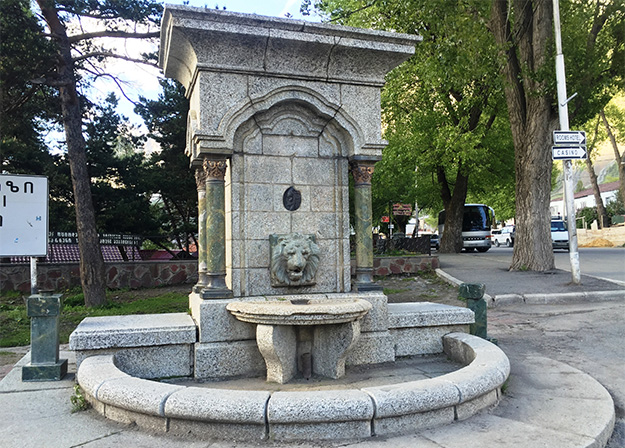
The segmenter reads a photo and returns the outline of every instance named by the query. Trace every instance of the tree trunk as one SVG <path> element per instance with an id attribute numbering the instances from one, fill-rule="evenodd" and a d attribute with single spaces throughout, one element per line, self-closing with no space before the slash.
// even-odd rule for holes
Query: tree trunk
<path id="1" fill-rule="evenodd" d="M 73 187 L 80 256 L 80 265 L 81 281 L 86 307 L 102 305 L 106 302 L 105 287 L 105 270 L 96 227 L 95 216 L 90 187 L 90 177 L 88 173 L 85 143 L 82 133 L 82 119 L 80 101 L 78 97 L 70 44 L 65 27 L 59 19 L 57 10 L 53 1 L 47 0 L 37 0 L 43 15 L 58 46 L 57 72 L 65 133 Z"/>
<path id="2" fill-rule="evenodd" d="M 615 137 L 608 122 L 603 109 L 600 111 L 600 115 L 603 121 L 610 140 L 611 144 L 613 148 L 618 169 L 619 177 L 619 190 L 622 198 L 625 202 L 625 154 L 621 157 Z"/>
<path id="3" fill-rule="evenodd" d="M 598 132 L 599 120 L 597 120 L 595 128 L 594 137 L 592 145 L 589 145 L 587 157 L 585 160 L 586 166 L 588 171 L 595 200 L 598 217 L 598 224 L 600 228 L 609 225 L 607 218 L 607 214 L 602 200 L 597 178 L 591 158 L 591 153 L 594 149 L 596 143 Z"/>
<path id="4" fill-rule="evenodd" d="M 587 169 L 588 170 L 595 200 L 598 217 L 598 222 L 599 228 L 603 228 L 608 226 L 607 214 L 602 199 L 601 194 L 593 164 L 589 156 L 585 161 Z"/>
<path id="5" fill-rule="evenodd" d="M 437 174 L 439 184 L 445 208 L 445 219 L 443 235 L 439 236 L 441 237 L 439 253 L 460 253 L 463 247 L 462 231 L 464 208 L 468 187 L 468 175 L 462 174 L 462 163 L 459 163 L 458 174 L 457 172 L 453 193 L 450 191 L 443 167 L 438 167 Z"/>
<path id="6" fill-rule="evenodd" d="M 536 81 L 541 77 L 533 75 L 548 63 L 548 44 L 552 35 L 552 3 L 548 0 L 536 1 L 514 0 L 514 30 L 509 20 L 508 1 L 494 0 L 492 11 L 492 29 L 497 43 L 503 49 L 506 59 L 503 69 L 506 78 L 505 91 L 515 151 L 516 189 L 516 233 L 511 270 L 547 271 L 555 268 L 550 231 L 550 199 L 552 162 L 551 149 L 551 136 L 556 124 L 556 115 L 552 107 L 552 98 L 545 94 L 546 81 Z"/>

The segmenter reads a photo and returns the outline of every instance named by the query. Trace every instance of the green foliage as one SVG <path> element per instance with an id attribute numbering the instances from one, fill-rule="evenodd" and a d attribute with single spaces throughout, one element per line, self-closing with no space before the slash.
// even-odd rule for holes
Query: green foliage
<path id="1" fill-rule="evenodd" d="M 562 19 L 562 41 L 567 77 L 567 90 L 578 94 L 569 105 L 570 124 L 572 129 L 576 129 L 581 125 L 591 119 L 607 104 L 617 91 L 625 89 L 625 72 L 622 65 L 625 60 L 625 2 L 618 0 L 608 2 L 580 0 L 560 1 L 560 15 Z"/>
<path id="2" fill-rule="evenodd" d="M 72 405 L 71 413 L 74 413 L 86 410 L 90 408 L 90 405 L 86 399 L 80 386 L 77 383 L 74 387 L 74 393 L 70 397 L 70 401 Z"/>
<path id="3" fill-rule="evenodd" d="M 143 153 L 134 150 L 142 141 L 133 136 L 133 129 L 126 118 L 115 112 L 119 100 L 111 93 L 104 102 L 91 106 L 91 118 L 85 125 L 87 157 L 90 169 L 92 196 L 96 213 L 96 221 L 99 232 L 146 234 L 156 231 L 158 225 L 150 211 L 149 170 Z"/>
<path id="4" fill-rule="evenodd" d="M 584 190 L 584 185 L 581 179 L 579 179 L 575 187 L 574 192 L 577 193 Z"/>
<path id="5" fill-rule="evenodd" d="M 591 223 L 596 220 L 598 220 L 598 216 L 597 212 L 596 207 L 586 207 L 576 211 L 576 216 L 577 220 L 576 225 L 577 228 L 584 228 L 584 222 L 587 228 L 589 228 Z"/>
<path id="6" fill-rule="evenodd" d="M 60 319 L 60 343 L 67 343 L 71 333 L 80 322 L 86 317 L 143 314 L 151 314 L 181 312 L 186 312 L 188 308 L 188 294 L 170 292 L 164 293 L 158 289 L 151 290 L 140 290 L 124 292 L 108 290 L 106 306 L 87 308 L 84 305 L 82 294 L 69 293 L 63 296 L 64 307 Z M 15 293 L 3 293 L 0 297 L 0 347 L 22 346 L 30 344 L 30 320 L 27 315 L 26 310 L 25 299 L 21 297 L 15 297 Z"/>
<path id="7" fill-rule="evenodd" d="M 74 221 L 72 216 L 68 216 L 68 197 L 71 193 L 69 176 L 64 174 L 61 159 L 49 153 L 44 140 L 47 133 L 55 128 L 51 120 L 57 119 L 60 112 L 57 92 L 43 83 L 55 64 L 54 49 L 49 40 L 44 37 L 43 30 L 31 10 L 28 2 L 24 0 L 3 0 L 0 5 L 0 100 L 0 170 L 15 174 L 25 174 L 46 175 L 49 180 L 49 187 L 51 198 L 49 206 L 49 219 L 52 229 L 67 230 L 59 222 Z"/>
<path id="8" fill-rule="evenodd" d="M 453 194 L 463 195 L 462 190 L 454 191 L 460 176 L 469 176 L 469 196 L 477 202 L 496 201 L 508 216 L 514 213 L 514 176 L 512 146 L 499 77 L 499 63 L 493 38 L 488 29 L 489 3 L 483 1 L 447 2 L 414 1 L 410 2 L 390 1 L 329 0 L 321 2 L 305 2 L 302 9 L 318 8 L 324 18 L 349 25 L 390 30 L 421 35 L 424 41 L 416 46 L 416 55 L 390 73 L 382 95 L 383 119 L 388 146 L 384 151 L 382 161 L 377 164 L 373 180 L 373 203 L 374 221 L 387 214 L 389 203 L 401 202 L 414 204 L 433 215 L 443 208 Z M 457 203 L 464 204 L 464 197 Z"/>
<path id="9" fill-rule="evenodd" d="M 611 218 L 612 216 L 619 215 L 625 215 L 625 204 L 621 195 L 619 191 L 614 199 L 613 199 L 606 204 L 606 211 L 607 215 Z"/>
<path id="10" fill-rule="evenodd" d="M 159 143 L 161 149 L 150 157 L 149 168 L 146 176 L 149 191 L 160 199 L 152 207 L 160 224 L 159 229 L 154 235 L 168 236 L 166 240 L 176 239 L 180 249 L 184 249 L 187 243 L 195 238 L 197 227 L 197 189 L 194 177 L 190 174 L 188 157 L 185 155 L 187 119 L 189 107 L 182 85 L 172 80 L 161 80 L 160 83 L 163 90 L 156 101 L 141 97 L 135 110 L 143 119 L 149 131 L 149 136 Z"/>

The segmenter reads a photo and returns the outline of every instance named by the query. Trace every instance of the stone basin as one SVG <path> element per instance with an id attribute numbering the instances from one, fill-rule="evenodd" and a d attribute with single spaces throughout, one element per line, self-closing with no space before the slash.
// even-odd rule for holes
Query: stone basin
<path id="1" fill-rule="evenodd" d="M 371 302 L 361 299 L 294 299 L 292 300 L 258 301 L 242 302 L 233 302 L 227 305 L 227 310 L 240 321 L 268 325 L 318 325 L 337 324 L 351 322 L 362 318 L 372 307 Z"/>
<path id="2" fill-rule="evenodd" d="M 256 324 L 256 342 L 267 368 L 267 381 L 284 384 L 293 378 L 299 370 L 304 376 L 315 374 L 331 378 L 339 378 L 345 375 L 345 360 L 349 351 L 360 337 L 360 320 L 372 307 L 371 303 L 362 299 L 303 299 L 294 297 L 293 300 L 230 302 L 225 308 L 240 321 Z"/>

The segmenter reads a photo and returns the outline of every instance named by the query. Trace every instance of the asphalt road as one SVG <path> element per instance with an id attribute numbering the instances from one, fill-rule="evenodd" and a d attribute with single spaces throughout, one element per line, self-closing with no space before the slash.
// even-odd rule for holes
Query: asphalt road
<path id="1" fill-rule="evenodd" d="M 621 247 L 614 247 L 610 248 L 579 248 L 580 268 L 582 275 L 590 275 L 596 277 L 619 281 L 625 283 L 625 248 Z M 511 263 L 512 258 L 513 248 L 501 247 L 493 247 L 483 255 L 495 257 L 502 263 Z M 569 253 L 561 250 L 556 250 L 554 253 L 556 268 L 570 272 L 571 268 Z"/>

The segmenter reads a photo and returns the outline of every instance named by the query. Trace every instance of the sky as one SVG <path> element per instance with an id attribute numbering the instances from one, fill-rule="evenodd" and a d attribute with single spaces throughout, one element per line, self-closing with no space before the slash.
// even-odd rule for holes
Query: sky
<path id="1" fill-rule="evenodd" d="M 227 10 L 232 12 L 251 13 L 269 16 L 284 17 L 289 13 L 294 19 L 307 20 L 319 20 L 316 16 L 305 17 L 301 15 L 299 11 L 301 0 L 211 0 L 207 1 L 199 0 L 190 0 L 189 6 L 214 8 L 218 5 L 220 10 L 225 6 Z M 124 92 L 131 100 L 136 101 L 141 96 L 152 99 L 156 99 L 160 91 L 158 80 L 161 75 L 159 70 L 155 68 L 113 59 L 107 66 L 107 70 L 114 73 L 124 81 Z M 133 112 L 134 104 L 123 97 L 115 83 L 107 78 L 101 78 L 91 87 L 91 98 L 104 99 L 110 91 L 114 92 L 120 100 L 117 110 L 137 126 L 142 126 L 142 120 Z M 112 47 L 119 53 L 133 57 L 137 57 L 143 52 L 154 51 L 155 46 L 133 40 L 123 41 L 119 39 L 110 39 Z M 165 4 L 183 4 L 183 0 L 165 0 Z"/>

